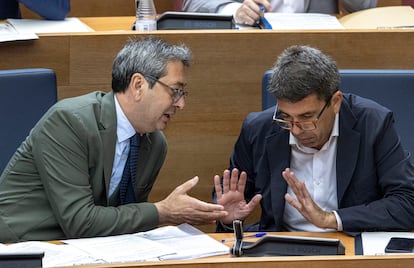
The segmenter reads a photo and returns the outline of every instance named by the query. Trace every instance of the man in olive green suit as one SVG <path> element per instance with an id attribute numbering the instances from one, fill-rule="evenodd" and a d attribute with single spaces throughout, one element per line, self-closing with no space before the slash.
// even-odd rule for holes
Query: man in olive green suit
<path id="1" fill-rule="evenodd" d="M 185 45 L 170 45 L 159 39 L 150 37 L 129 41 L 118 54 L 113 64 L 112 77 L 112 91 L 108 93 L 98 91 L 89 94 L 60 101 L 43 116 L 9 162 L 0 178 L 0 242 L 13 242 L 31 240 L 49 240 L 112 235 L 145 231 L 156 227 L 160 224 L 177 224 L 185 222 L 192 224 L 206 224 L 227 215 L 222 206 L 203 202 L 186 194 L 198 182 L 198 176 L 179 186 L 165 199 L 155 203 L 148 203 L 147 198 L 166 156 L 167 144 L 162 131 L 176 111 L 184 108 L 185 98 L 186 72 L 190 64 L 191 52 Z M 136 167 L 136 176 L 131 176 L 133 199 L 132 203 L 121 204 L 119 192 L 124 168 L 129 158 L 130 137 L 138 134 L 140 142 Z"/>

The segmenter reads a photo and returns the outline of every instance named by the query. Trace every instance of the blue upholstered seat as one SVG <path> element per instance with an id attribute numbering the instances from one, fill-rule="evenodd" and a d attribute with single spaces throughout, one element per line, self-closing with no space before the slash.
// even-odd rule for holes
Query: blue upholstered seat
<path id="1" fill-rule="evenodd" d="M 392 110 L 394 114 L 396 122 L 395 123 L 401 137 L 402 143 L 406 149 L 412 153 L 414 152 L 414 139 L 413 135 L 414 131 L 414 70 L 374 70 L 370 69 L 348 70 L 344 69 L 340 71 L 341 80 L 340 91 L 352 93 L 360 96 L 372 99 Z M 271 75 L 271 71 L 267 70 L 262 79 L 262 108 L 263 110 L 272 106 L 276 103 L 275 97 L 268 93 L 267 89 Z"/>
<path id="2" fill-rule="evenodd" d="M 31 129 L 52 104 L 57 102 L 57 85 L 55 72 L 53 70 L 40 68 L 29 68 L 31 69 L 0 70 L 0 120 L 1 124 L 0 139 L 0 174 L 13 154 L 29 133 Z"/>

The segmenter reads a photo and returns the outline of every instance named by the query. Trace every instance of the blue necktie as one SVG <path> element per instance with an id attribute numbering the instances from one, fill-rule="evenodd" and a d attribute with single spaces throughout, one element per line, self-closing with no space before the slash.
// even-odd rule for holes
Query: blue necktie
<path id="1" fill-rule="evenodd" d="M 120 205 L 136 202 L 134 188 L 136 176 L 136 170 L 138 155 L 139 144 L 140 140 L 139 139 L 139 135 L 136 134 L 130 138 L 130 148 L 127 161 L 126 162 L 120 183 L 119 187 Z"/>

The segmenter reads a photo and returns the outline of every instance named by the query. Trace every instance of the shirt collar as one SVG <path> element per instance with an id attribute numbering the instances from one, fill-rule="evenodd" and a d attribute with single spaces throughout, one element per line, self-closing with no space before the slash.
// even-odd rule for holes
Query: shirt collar
<path id="1" fill-rule="evenodd" d="M 128 139 L 137 133 L 131 124 L 122 110 L 117 99 L 116 94 L 114 94 L 114 98 L 116 111 L 117 125 L 117 139 L 118 143 L 120 143 Z"/>

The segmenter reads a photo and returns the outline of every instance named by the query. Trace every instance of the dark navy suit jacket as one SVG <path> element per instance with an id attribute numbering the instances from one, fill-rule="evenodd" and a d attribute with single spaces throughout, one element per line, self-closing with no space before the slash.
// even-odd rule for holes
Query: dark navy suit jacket
<path id="1" fill-rule="evenodd" d="M 55 20 L 62 20 L 66 17 L 70 10 L 70 0 L 7 0 L 0 0 L 0 19 L 17 18 L 21 18 L 19 4 L 20 3 L 24 4 L 27 8 L 41 16 L 46 19 Z"/>
<path id="2" fill-rule="evenodd" d="M 339 135 L 337 149 L 337 179 L 338 213 L 342 220 L 344 232 L 354 232 L 384 230 L 407 230 L 414 229 L 414 168 L 410 160 L 410 154 L 401 146 L 399 137 L 394 126 L 394 118 L 392 112 L 386 108 L 370 100 L 345 93 L 339 115 Z M 283 216 L 285 203 L 284 196 L 287 190 L 287 184 L 281 174 L 284 169 L 290 165 L 291 149 L 289 143 L 289 131 L 280 128 L 272 122 L 274 107 L 263 111 L 249 114 L 243 123 L 241 133 L 236 143 L 230 161 L 230 168 L 236 167 L 247 172 L 248 177 L 245 194 L 248 201 L 257 193 L 261 193 L 263 197 L 261 204 L 262 212 L 259 222 L 246 229 L 254 232 L 256 230 L 283 231 Z"/>

